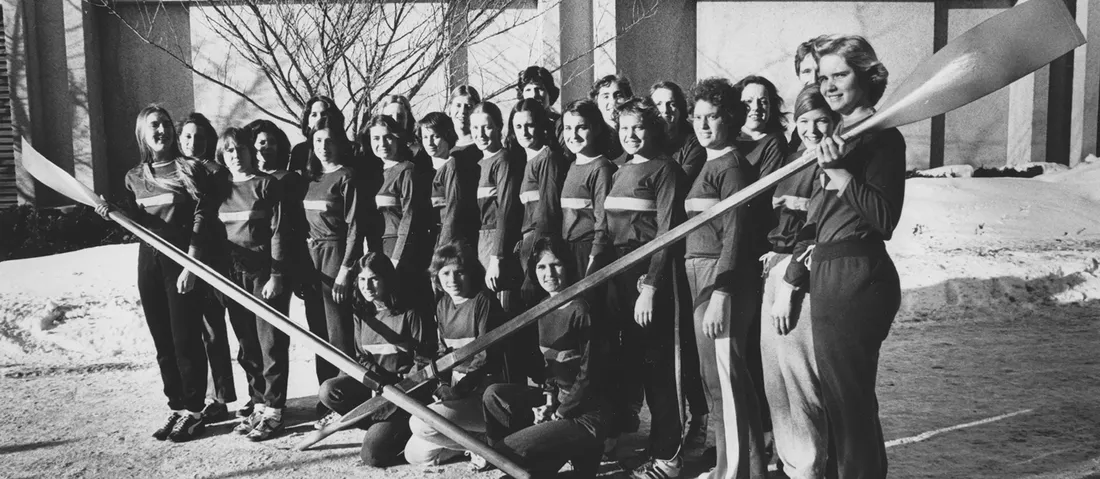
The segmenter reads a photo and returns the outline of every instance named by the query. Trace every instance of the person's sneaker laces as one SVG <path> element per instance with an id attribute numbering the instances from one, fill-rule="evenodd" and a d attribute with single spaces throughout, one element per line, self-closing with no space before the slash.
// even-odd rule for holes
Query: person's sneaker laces
<path id="1" fill-rule="evenodd" d="M 201 436 L 204 431 L 204 423 L 201 415 L 184 414 L 175 424 L 167 438 L 173 442 L 184 442 Z"/>
<path id="2" fill-rule="evenodd" d="M 257 410 L 247 417 L 241 420 L 241 422 L 234 428 L 234 432 L 241 435 L 247 435 L 263 420 L 263 413 Z"/>
<path id="3" fill-rule="evenodd" d="M 268 439 L 283 429 L 282 417 L 267 416 L 261 418 L 258 424 L 245 436 L 252 441 L 263 441 Z"/>
<path id="4" fill-rule="evenodd" d="M 228 409 L 225 403 L 215 401 L 206 405 L 202 411 L 202 417 L 205 423 L 214 423 L 224 421 L 228 419 L 229 417 Z"/>
<path id="5" fill-rule="evenodd" d="M 332 411 L 327 414 L 320 419 L 317 420 L 314 424 L 314 428 L 318 430 L 322 429 L 326 426 L 339 420 L 342 416 L 338 413 Z"/>
<path id="6" fill-rule="evenodd" d="M 631 476 L 636 479 L 671 479 L 678 478 L 680 474 L 682 466 L 682 462 L 679 456 L 669 460 L 665 460 L 654 458 L 639 466 L 631 472 Z"/>
<path id="7" fill-rule="evenodd" d="M 155 439 L 163 441 L 167 438 L 180 418 L 180 415 L 174 411 L 172 411 L 165 422 L 161 427 L 154 431 L 152 435 Z"/>
<path id="8" fill-rule="evenodd" d="M 483 472 L 492 469 L 493 467 L 485 458 L 475 453 L 468 451 L 464 452 L 469 458 L 469 469 L 474 472 Z"/>

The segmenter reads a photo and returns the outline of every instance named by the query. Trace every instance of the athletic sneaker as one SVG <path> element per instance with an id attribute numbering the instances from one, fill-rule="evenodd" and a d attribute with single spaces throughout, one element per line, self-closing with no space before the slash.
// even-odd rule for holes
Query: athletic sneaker
<path id="1" fill-rule="evenodd" d="M 163 441 L 167 438 L 180 418 L 180 415 L 173 411 L 171 411 L 165 423 L 152 434 L 155 439 Z"/>
<path id="2" fill-rule="evenodd" d="M 241 435 L 247 435 L 262 421 L 263 417 L 262 411 L 256 411 L 242 420 L 234 429 L 234 432 Z"/>
<path id="3" fill-rule="evenodd" d="M 654 458 L 636 468 L 631 472 L 631 476 L 636 479 L 671 479 L 678 478 L 680 474 L 682 466 L 682 462 L 679 456 L 669 460 L 663 460 Z"/>
<path id="4" fill-rule="evenodd" d="M 228 409 L 225 403 L 215 401 L 206 405 L 202 411 L 202 415 L 204 422 L 211 423 L 221 422 L 227 420 L 229 417 Z"/>
<path id="5" fill-rule="evenodd" d="M 263 441 L 268 439 L 283 429 L 283 422 L 281 417 L 268 416 L 264 417 L 262 416 L 259 422 L 246 436 L 249 440 L 256 441 Z"/>
<path id="6" fill-rule="evenodd" d="M 483 472 L 492 469 L 493 467 L 485 458 L 475 453 L 468 451 L 464 452 L 469 458 L 469 469 L 474 472 Z"/>
<path id="7" fill-rule="evenodd" d="M 314 424 L 314 428 L 318 430 L 322 429 L 326 426 L 335 422 L 339 420 L 342 416 L 334 411 L 327 414 L 320 419 L 317 420 Z"/>
<path id="8" fill-rule="evenodd" d="M 249 399 L 246 404 L 236 411 L 236 416 L 240 418 L 248 418 L 253 414 L 255 405 L 253 401 Z"/>
<path id="9" fill-rule="evenodd" d="M 184 414 L 175 424 L 167 438 L 173 442 L 185 442 L 201 436 L 204 431 L 204 423 L 201 415 Z"/>

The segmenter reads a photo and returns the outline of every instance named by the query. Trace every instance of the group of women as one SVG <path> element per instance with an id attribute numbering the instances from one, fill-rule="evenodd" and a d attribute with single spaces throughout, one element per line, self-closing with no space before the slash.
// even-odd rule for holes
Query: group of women
<path id="1" fill-rule="evenodd" d="M 351 141 L 340 109 L 326 96 L 309 99 L 300 122 L 306 141 L 293 147 L 273 122 L 261 120 L 217 134 L 201 114 L 174 125 L 166 111 L 153 105 L 139 112 L 135 131 L 142 161 L 127 174 L 125 212 L 285 314 L 292 292 L 303 297 L 309 330 L 356 359 L 385 382 L 394 382 L 499 326 L 519 313 L 655 239 L 804 154 L 815 154 L 818 163 L 691 232 L 687 237 L 571 300 L 513 338 L 438 376 L 438 385 L 419 399 L 534 473 L 553 474 L 569 461 L 579 477 L 592 477 L 617 436 L 637 431 L 643 401 L 652 418 L 644 460 L 632 477 L 658 479 L 680 477 L 685 449 L 704 444 L 709 423 L 715 432 L 716 454 L 707 477 L 764 477 L 771 447 L 788 477 L 885 477 L 886 465 L 875 387 L 878 354 L 899 305 L 899 279 L 885 248 L 902 210 L 905 142 L 895 129 L 843 141 L 837 132 L 869 117 L 885 88 L 888 74 L 869 43 L 859 36 L 824 36 L 799 46 L 794 71 L 808 83 L 794 102 L 795 137 L 788 141 L 776 86 L 763 77 L 701 79 L 687 95 L 675 82 L 659 82 L 640 98 L 621 75 L 597 80 L 590 96 L 553 111 L 559 93 L 548 70 L 533 66 L 519 73 L 515 104 L 503 110 L 468 85 L 455 88 L 445 109 L 415 119 L 407 98 L 387 97 Z M 204 423 L 224 419 L 234 395 L 223 308 L 238 339 L 250 397 L 235 431 L 258 441 L 280 432 L 287 391 L 288 338 L 145 244 L 139 249 L 139 288 L 172 413 L 153 437 L 181 442 L 202 435 Z M 486 461 L 391 404 L 359 423 L 365 432 L 361 457 L 370 465 L 443 462 L 466 453 L 478 469 Z M 319 426 L 329 423 L 375 394 L 360 382 L 317 357 Z M 208 360 L 213 376 L 211 396 L 206 398 Z"/>

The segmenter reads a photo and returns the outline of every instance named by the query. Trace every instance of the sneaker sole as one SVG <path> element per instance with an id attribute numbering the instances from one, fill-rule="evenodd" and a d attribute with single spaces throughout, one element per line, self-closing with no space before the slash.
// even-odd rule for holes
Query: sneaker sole
<path id="1" fill-rule="evenodd" d="M 201 423 L 195 427 L 188 433 L 177 436 L 173 436 L 169 435 L 168 440 L 175 443 L 179 443 L 186 442 L 190 441 L 199 437 L 204 433 L 205 427 Z"/>

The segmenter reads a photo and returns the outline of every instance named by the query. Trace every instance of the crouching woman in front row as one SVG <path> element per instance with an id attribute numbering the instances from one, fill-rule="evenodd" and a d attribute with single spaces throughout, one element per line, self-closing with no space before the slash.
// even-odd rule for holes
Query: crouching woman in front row
<path id="1" fill-rule="evenodd" d="M 542 317 L 538 324 L 538 344 L 544 359 L 543 383 L 542 388 L 510 383 L 495 384 L 488 387 L 483 396 L 487 438 L 490 445 L 535 474 L 554 474 L 568 461 L 572 461 L 576 477 L 595 477 L 612 415 L 612 407 L 600 387 L 607 383 L 598 374 L 606 364 L 606 350 L 594 335 L 589 304 L 579 296 Z M 553 298 L 578 277 L 568 244 L 557 238 L 541 238 L 535 243 L 528 264 L 528 276 Z"/>
<path id="2" fill-rule="evenodd" d="M 381 253 L 369 252 L 357 262 L 357 286 L 354 290 L 354 338 L 358 362 L 386 383 L 397 383 L 414 369 L 417 355 L 427 351 L 422 338 L 422 319 L 414 308 L 400 302 L 398 276 L 391 260 Z M 375 467 L 387 467 L 398 463 L 405 443 L 411 436 L 408 423 L 410 415 L 390 402 L 359 424 L 365 430 L 360 457 L 365 464 Z M 346 414 L 375 394 L 358 379 L 342 372 L 322 384 L 318 395 L 321 402 L 335 414 Z"/>

